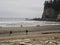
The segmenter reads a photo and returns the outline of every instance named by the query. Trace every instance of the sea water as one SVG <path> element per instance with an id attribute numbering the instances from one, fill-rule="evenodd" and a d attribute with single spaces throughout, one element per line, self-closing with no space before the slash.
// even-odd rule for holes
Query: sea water
<path id="1" fill-rule="evenodd" d="M 24 27 L 35 26 L 39 26 L 37 25 L 41 26 L 54 25 L 60 25 L 60 22 L 47 21 L 37 21 L 29 20 L 18 18 L 0 18 L 0 27 L 21 27 L 21 25 Z"/>

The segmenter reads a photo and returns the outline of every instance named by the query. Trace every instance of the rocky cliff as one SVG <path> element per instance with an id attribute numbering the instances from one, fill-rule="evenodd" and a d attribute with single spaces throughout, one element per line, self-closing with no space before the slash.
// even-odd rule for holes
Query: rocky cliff
<path id="1" fill-rule="evenodd" d="M 45 1 L 44 6 L 44 11 L 42 17 L 43 20 L 60 20 L 60 0 L 51 0 L 49 1 Z"/>

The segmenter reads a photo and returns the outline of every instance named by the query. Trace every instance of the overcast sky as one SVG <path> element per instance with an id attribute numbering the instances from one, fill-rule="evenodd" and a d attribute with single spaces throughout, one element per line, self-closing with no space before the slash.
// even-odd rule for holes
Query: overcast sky
<path id="1" fill-rule="evenodd" d="M 0 18 L 28 18 L 41 17 L 41 16 L 43 12 L 44 2 L 46 0 L 0 0 Z"/>

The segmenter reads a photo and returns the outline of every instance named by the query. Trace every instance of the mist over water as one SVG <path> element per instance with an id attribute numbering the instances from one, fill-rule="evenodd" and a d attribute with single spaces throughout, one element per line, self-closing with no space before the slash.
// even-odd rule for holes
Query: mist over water
<path id="1" fill-rule="evenodd" d="M 0 26 L 3 27 L 21 27 L 21 25 L 24 27 L 37 26 L 38 25 L 42 26 L 51 25 L 60 25 L 60 22 L 56 22 L 46 21 L 35 21 L 29 20 L 18 18 L 1 18 L 0 21 Z"/>

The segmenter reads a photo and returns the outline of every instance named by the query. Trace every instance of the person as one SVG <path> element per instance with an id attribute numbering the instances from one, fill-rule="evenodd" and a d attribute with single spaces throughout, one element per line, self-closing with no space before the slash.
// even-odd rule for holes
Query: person
<path id="1" fill-rule="evenodd" d="M 28 35 L 28 30 L 26 30 L 26 35 Z"/>
<path id="2" fill-rule="evenodd" d="M 10 31 L 9 33 L 11 36 L 12 32 L 12 31 Z"/>
<path id="3" fill-rule="evenodd" d="M 20 26 L 23 27 L 23 25 Z"/>

